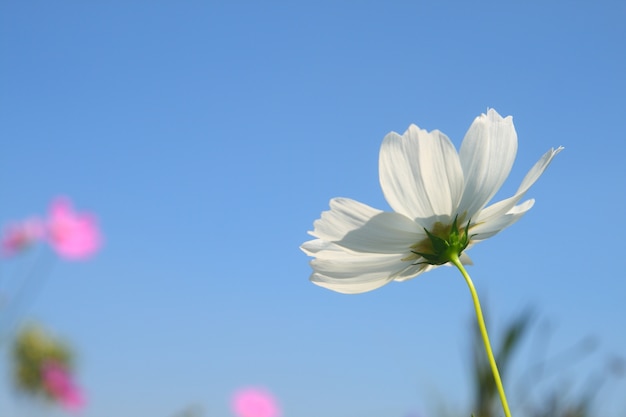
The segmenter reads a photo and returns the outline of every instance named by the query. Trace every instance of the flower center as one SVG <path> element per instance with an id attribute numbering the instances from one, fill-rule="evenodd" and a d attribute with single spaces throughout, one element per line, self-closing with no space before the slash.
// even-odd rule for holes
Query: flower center
<path id="1" fill-rule="evenodd" d="M 424 229 L 428 237 L 414 244 L 410 248 L 411 254 L 401 260 L 404 261 L 414 261 L 422 258 L 423 260 L 415 264 L 423 264 L 442 265 L 449 262 L 453 255 L 459 256 L 468 245 L 471 237 L 468 232 L 470 221 L 468 220 L 467 225 L 463 228 L 459 229 L 457 225 L 457 218 L 456 216 L 452 224 L 444 224 L 440 222 L 435 223 L 431 231 Z"/>

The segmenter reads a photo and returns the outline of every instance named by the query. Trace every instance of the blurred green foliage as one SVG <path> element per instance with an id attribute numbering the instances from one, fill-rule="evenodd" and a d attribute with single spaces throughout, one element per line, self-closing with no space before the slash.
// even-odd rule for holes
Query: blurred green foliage
<path id="1" fill-rule="evenodd" d="M 624 359 L 617 357 L 609 358 L 606 368 L 598 371 L 585 379 L 582 391 L 574 393 L 567 391 L 570 386 L 561 384 L 551 387 L 546 387 L 537 400 L 532 398 L 531 391 L 541 385 L 548 376 L 553 376 L 565 367 L 574 366 L 591 353 L 598 346 L 594 339 L 584 338 L 577 344 L 548 360 L 536 358 L 538 362 L 527 369 L 525 384 L 520 392 L 511 391 L 516 415 L 527 417 L 598 417 L 594 410 L 594 402 L 596 395 L 605 382 L 612 377 L 621 377 L 624 373 Z M 498 393 L 477 324 L 473 324 L 473 341 L 471 354 L 474 397 L 471 409 L 473 417 L 501 417 L 503 413 Z M 505 385 L 510 379 L 510 368 L 522 344 L 533 332 L 534 315 L 529 311 L 524 311 L 507 324 L 502 335 L 494 346 L 496 361 Z M 538 336 L 546 341 L 549 334 L 542 334 Z M 515 394 L 521 394 L 516 401 Z"/>
<path id="2" fill-rule="evenodd" d="M 13 366 L 13 380 L 14 384 L 20 391 L 35 395 L 41 395 L 50 398 L 44 384 L 42 371 L 46 363 L 53 362 L 60 364 L 70 370 L 72 363 L 72 353 L 67 345 L 57 340 L 47 333 L 41 326 L 35 325 L 29 325 L 19 331 L 12 348 Z"/>
<path id="3" fill-rule="evenodd" d="M 475 417 L 493 417 L 502 415 L 501 404 L 494 378 L 488 361 L 478 325 L 474 325 L 472 357 L 473 370 L 474 402 L 473 409 Z M 502 337 L 494 348 L 495 359 L 502 378 L 505 380 L 515 353 L 524 337 L 528 332 L 532 316 L 530 312 L 524 312 L 507 326 Z"/>

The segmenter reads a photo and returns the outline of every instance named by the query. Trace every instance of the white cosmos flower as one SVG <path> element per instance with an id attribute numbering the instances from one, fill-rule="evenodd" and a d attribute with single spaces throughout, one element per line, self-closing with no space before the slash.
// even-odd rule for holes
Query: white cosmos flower
<path id="1" fill-rule="evenodd" d="M 443 240 L 449 240 L 456 219 L 460 233 L 469 238 L 467 248 L 494 235 L 519 220 L 535 203 L 530 199 L 518 204 L 528 190 L 541 175 L 562 147 L 550 149 L 530 170 L 513 196 L 487 206 L 510 173 L 517 151 L 517 137 L 511 117 L 502 118 L 495 110 L 491 109 L 475 119 L 466 134 L 458 154 L 448 137 L 436 129 L 430 133 L 412 124 L 402 136 L 392 131 L 383 139 L 379 159 L 379 177 L 384 196 L 394 212 L 385 212 L 347 198 L 335 198 L 330 201 L 330 210 L 322 213 L 310 234 L 317 239 L 305 242 L 300 248 L 307 254 L 315 258 L 310 262 L 313 272 L 310 279 L 313 283 L 341 293 L 361 293 L 375 289 L 393 281 L 404 281 L 437 267 L 439 263 L 431 262 L 421 255 L 436 253 L 426 230 Z M 459 255 L 463 263 L 468 264 L 472 261 L 463 253 Z"/>

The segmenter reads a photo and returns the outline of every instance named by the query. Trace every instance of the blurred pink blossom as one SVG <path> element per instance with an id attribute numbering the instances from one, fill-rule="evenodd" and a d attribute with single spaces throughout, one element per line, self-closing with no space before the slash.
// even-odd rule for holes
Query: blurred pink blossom
<path id="1" fill-rule="evenodd" d="M 72 260 L 86 258 L 95 253 L 101 247 L 101 237 L 99 228 L 96 220 L 91 214 L 85 213 L 78 213 L 74 211 L 70 200 L 61 197 L 54 200 L 51 207 L 47 224 L 48 238 L 50 244 L 59 256 Z"/>
<path id="2" fill-rule="evenodd" d="M 78 411 L 84 407 L 85 401 L 81 390 L 73 381 L 68 371 L 61 365 L 55 362 L 47 362 L 43 367 L 42 374 L 44 385 L 51 396 L 63 407 L 68 410 Z"/>
<path id="3" fill-rule="evenodd" d="M 261 388 L 245 388 L 235 392 L 232 399 L 232 408 L 235 414 L 239 417 L 279 417 L 281 413 L 276 400 L 273 395 L 266 390 Z"/>
<path id="4" fill-rule="evenodd" d="M 44 226 L 42 221 L 36 218 L 32 218 L 16 223 L 10 224 L 4 231 L 0 240 L 0 251 L 3 256 L 12 256 L 24 250 L 42 238 L 44 234 Z"/>

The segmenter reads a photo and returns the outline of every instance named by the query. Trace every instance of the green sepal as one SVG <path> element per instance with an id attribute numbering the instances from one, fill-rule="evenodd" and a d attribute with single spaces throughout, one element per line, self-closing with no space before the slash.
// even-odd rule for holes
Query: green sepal
<path id="1" fill-rule="evenodd" d="M 421 264 L 425 263 L 435 265 L 442 265 L 448 263 L 453 255 L 459 256 L 465 248 L 469 245 L 470 239 L 468 232 L 471 219 L 467 221 L 467 225 L 461 234 L 458 228 L 457 217 L 455 216 L 449 233 L 447 239 L 445 239 L 432 233 L 424 227 L 434 253 L 425 253 L 412 250 L 411 252 L 423 258 L 425 261 L 416 263 Z"/>
<path id="2" fill-rule="evenodd" d="M 440 253 L 446 251 L 450 245 L 447 241 L 433 234 L 426 229 L 424 227 L 424 230 L 429 238 L 432 244 L 434 252 L 436 253 Z"/>

